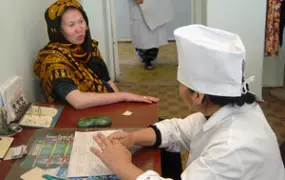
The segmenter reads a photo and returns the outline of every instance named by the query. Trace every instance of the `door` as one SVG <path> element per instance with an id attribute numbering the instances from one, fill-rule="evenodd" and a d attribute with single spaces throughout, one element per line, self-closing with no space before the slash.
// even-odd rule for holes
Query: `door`
<path id="1" fill-rule="evenodd" d="M 107 11 L 106 17 L 108 18 L 109 26 L 107 26 L 111 28 L 111 32 L 107 35 L 113 40 L 111 40 L 112 44 L 109 47 L 110 53 L 112 57 L 113 62 L 111 64 L 112 67 L 109 69 L 113 71 L 114 72 L 110 72 L 110 74 L 114 74 L 114 79 L 118 81 L 119 81 L 120 71 L 119 65 L 118 48 L 118 40 L 117 29 L 116 14 L 116 9 L 118 10 L 118 8 L 116 8 L 116 3 L 114 0 L 107 0 L 106 3 L 107 9 L 106 7 Z M 190 21 L 190 24 L 206 24 L 206 6 L 207 0 L 187 0 L 189 1 L 189 5 L 191 8 L 189 17 Z M 116 0 L 119 1 L 121 0 Z"/>

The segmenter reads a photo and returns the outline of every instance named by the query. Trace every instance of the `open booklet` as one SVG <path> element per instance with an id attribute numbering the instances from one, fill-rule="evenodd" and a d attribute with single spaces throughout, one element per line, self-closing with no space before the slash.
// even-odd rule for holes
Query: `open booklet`
<path id="1" fill-rule="evenodd" d="M 49 107 L 33 105 L 29 107 L 29 108 L 25 113 L 21 119 L 19 123 L 22 126 L 32 127 L 45 128 L 53 128 L 55 125 L 63 109 L 63 106 L 53 107 Z"/>
<path id="2" fill-rule="evenodd" d="M 74 136 L 74 140 L 68 170 L 68 175 L 66 175 L 70 178 L 78 178 L 83 177 L 96 176 L 109 175 L 114 174 L 111 170 L 106 167 L 99 157 L 98 157 L 90 151 L 90 147 L 94 147 L 100 149 L 99 145 L 93 140 L 93 136 L 100 132 L 106 136 L 107 136 L 119 130 L 109 130 L 107 131 L 102 131 L 84 132 L 80 132 L 76 131 Z"/>

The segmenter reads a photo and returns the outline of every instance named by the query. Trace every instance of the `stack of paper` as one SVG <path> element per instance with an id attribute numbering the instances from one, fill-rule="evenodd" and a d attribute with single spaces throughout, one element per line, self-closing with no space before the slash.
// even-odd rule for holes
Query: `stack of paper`
<path id="1" fill-rule="evenodd" d="M 8 119 L 8 123 L 17 119 L 25 109 L 28 105 L 27 100 L 24 94 L 24 89 L 23 78 L 21 77 L 15 76 L 4 84 L 1 88 L 1 91 L 4 105 L 7 111 Z"/>
<path id="2" fill-rule="evenodd" d="M 22 158 L 26 153 L 27 155 L 27 146 L 25 145 L 21 145 L 21 146 L 10 148 L 5 157 L 4 160 L 9 160 Z"/>

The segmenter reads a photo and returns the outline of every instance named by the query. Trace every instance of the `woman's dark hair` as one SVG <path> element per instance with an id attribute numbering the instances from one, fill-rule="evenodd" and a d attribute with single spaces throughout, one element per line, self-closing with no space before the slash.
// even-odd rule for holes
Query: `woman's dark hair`
<path id="1" fill-rule="evenodd" d="M 256 100 L 256 99 L 255 95 L 249 92 L 249 88 L 248 85 L 246 85 L 247 93 L 240 95 L 242 96 L 236 97 L 229 97 L 219 96 L 209 95 L 205 94 L 203 101 L 207 100 L 205 99 L 207 98 L 213 103 L 217 105 L 223 106 L 231 104 L 232 105 L 243 106 L 245 104 L 251 104 L 255 102 Z M 190 92 L 194 92 L 193 90 L 189 89 Z"/>
<path id="2" fill-rule="evenodd" d="M 207 97 L 215 104 L 222 106 L 228 105 L 229 104 L 233 105 L 242 106 L 245 104 L 251 104 L 255 102 L 256 100 L 256 99 L 255 95 L 249 92 L 245 93 L 247 94 L 243 94 L 239 97 L 225 97 L 221 96 L 205 95 Z"/>
<path id="3" fill-rule="evenodd" d="M 82 12 L 80 10 L 74 7 L 70 6 L 71 7 L 66 7 L 62 13 L 60 17 L 59 15 L 59 19 L 57 23 L 59 23 L 57 25 L 59 29 L 61 28 L 62 18 L 65 13 L 70 10 L 78 10 L 81 14 Z M 84 18 L 85 21 L 87 22 L 87 21 L 84 16 L 83 14 L 82 14 Z"/>

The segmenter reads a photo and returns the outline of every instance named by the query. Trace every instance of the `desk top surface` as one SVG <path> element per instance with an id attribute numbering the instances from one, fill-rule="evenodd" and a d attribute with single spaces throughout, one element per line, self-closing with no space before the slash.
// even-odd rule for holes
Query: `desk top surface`
<path id="1" fill-rule="evenodd" d="M 112 125 L 106 128 L 143 128 L 148 126 L 158 121 L 158 113 L 157 104 L 126 103 L 119 103 L 100 107 L 91 108 L 82 110 L 76 110 L 70 106 L 66 105 L 61 115 L 60 116 L 55 128 L 76 128 L 76 123 L 80 118 L 92 116 L 109 116 L 112 120 Z M 133 158 L 137 165 L 143 164 L 143 160 L 147 157 L 153 156 L 153 166 L 156 171 L 160 172 L 160 155 L 158 150 L 147 150 L 138 156 Z M 15 139 L 12 145 L 14 147 L 20 145 L 26 144 L 32 135 L 35 133 L 36 129 L 29 128 L 25 128 L 22 132 L 14 136 Z M 9 161 L 0 161 L 0 179 L 4 179 L 7 175 L 9 171 L 13 166 L 16 161 L 14 160 Z M 132 116 L 126 116 L 122 115 L 125 111 L 132 111 Z M 53 106 L 52 104 L 48 106 Z"/>
<path id="2" fill-rule="evenodd" d="M 70 106 L 66 106 L 63 111 L 60 117 L 58 122 L 55 127 L 58 128 L 76 128 L 76 123 L 80 118 L 94 116 L 107 116 L 111 118 L 113 124 L 108 128 L 139 128 L 146 127 L 158 121 L 158 111 L 157 104 L 153 104 L 131 103 L 118 103 L 116 104 L 99 107 L 80 110 L 76 110 Z M 121 115 L 126 111 L 132 112 L 132 115 L 128 116 Z"/>

